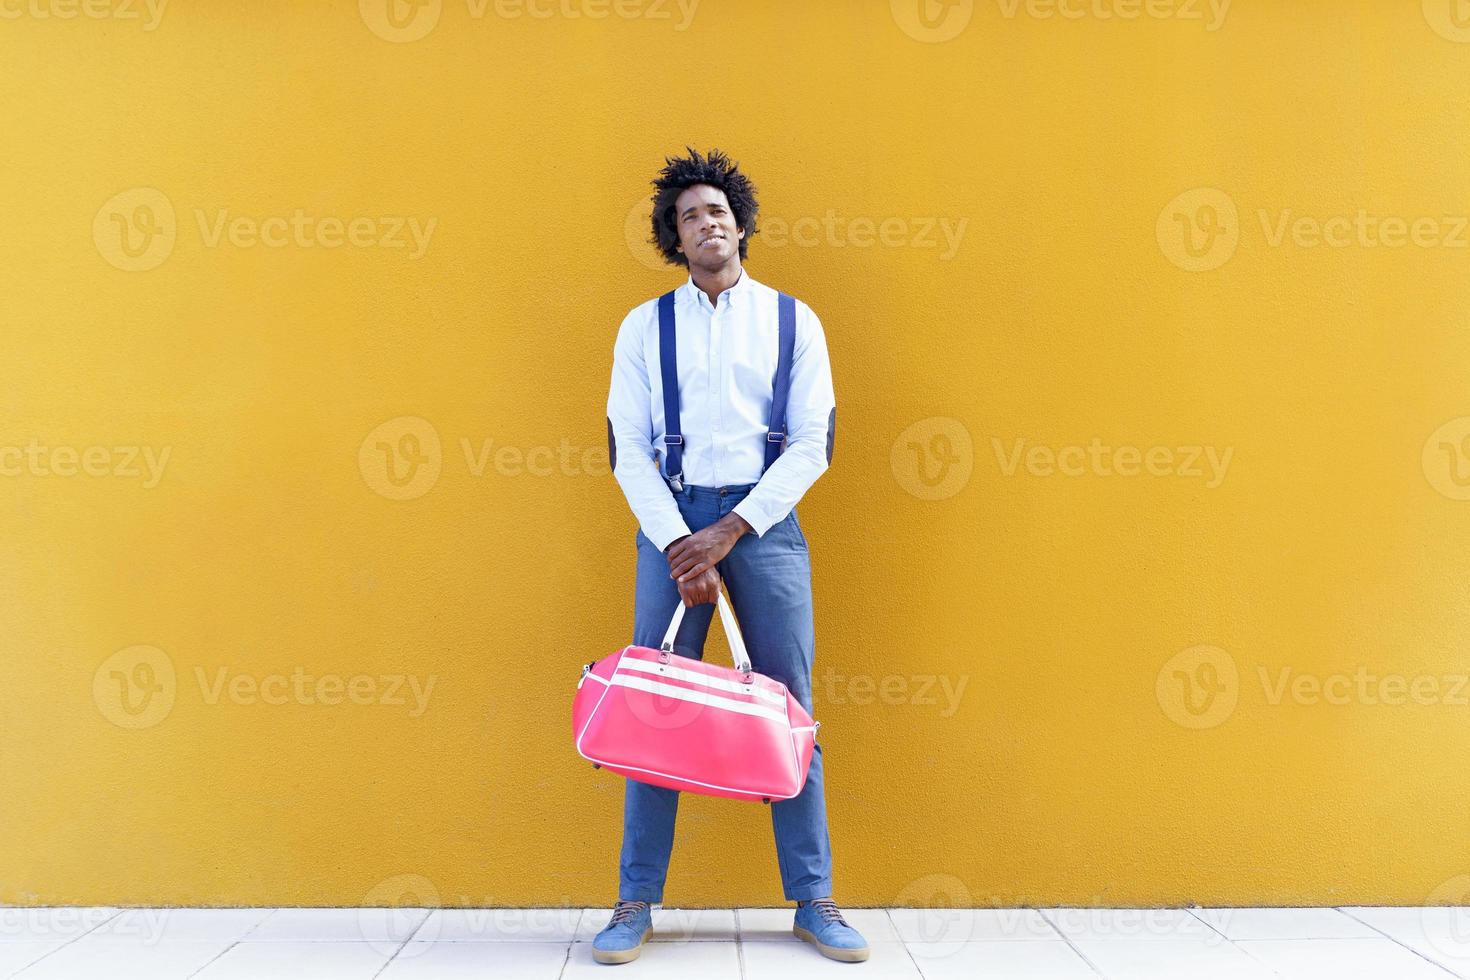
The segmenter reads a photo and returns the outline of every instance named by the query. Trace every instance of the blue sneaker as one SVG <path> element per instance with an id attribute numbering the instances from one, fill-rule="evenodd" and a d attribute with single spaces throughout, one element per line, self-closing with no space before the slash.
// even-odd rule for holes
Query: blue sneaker
<path id="1" fill-rule="evenodd" d="M 651 906 L 649 902 L 632 902 L 619 900 L 608 924 L 594 938 L 592 946 L 593 957 L 597 962 L 607 964 L 621 964 L 636 959 L 652 931 Z"/>
<path id="2" fill-rule="evenodd" d="M 823 955 L 835 960 L 850 962 L 858 962 L 868 960 L 869 948 L 863 936 L 846 922 L 832 900 L 823 898 L 799 905 L 796 910 L 793 931 L 796 936 L 816 946 Z"/>

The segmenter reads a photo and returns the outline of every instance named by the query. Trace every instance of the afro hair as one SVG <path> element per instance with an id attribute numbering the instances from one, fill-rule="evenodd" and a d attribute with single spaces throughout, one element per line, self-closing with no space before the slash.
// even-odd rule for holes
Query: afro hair
<path id="1" fill-rule="evenodd" d="M 755 233 L 758 208 L 756 187 L 730 158 L 717 149 L 711 149 L 706 157 L 686 145 L 689 156 L 684 158 L 666 158 L 666 165 L 652 184 L 656 188 L 652 200 L 652 222 L 653 236 L 650 240 L 669 264 L 688 266 L 687 257 L 676 248 L 680 243 L 674 212 L 677 198 L 688 187 L 700 184 L 710 185 L 722 191 L 728 200 L 737 225 L 746 232 L 738 244 L 741 261 L 746 260 L 749 241 Z"/>

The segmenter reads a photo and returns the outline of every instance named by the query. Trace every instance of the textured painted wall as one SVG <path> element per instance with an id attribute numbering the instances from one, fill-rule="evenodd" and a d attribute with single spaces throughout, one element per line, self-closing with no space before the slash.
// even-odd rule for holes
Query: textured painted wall
<path id="1" fill-rule="evenodd" d="M 763 192 L 750 273 L 809 302 L 825 323 L 841 412 L 832 467 L 800 505 L 813 556 L 818 628 L 817 716 L 823 723 L 838 899 L 846 904 L 1414 904 L 1462 897 L 1470 576 L 1470 335 L 1466 332 L 1470 37 L 1443 3 L 961 2 L 768 3 L 564 0 L 198 4 L 0 0 L 0 57 L 11 85 L 0 105 L 0 515 L 0 901 L 15 903 L 580 905 L 614 898 L 623 786 L 574 755 L 567 716 L 580 665 L 629 641 L 636 526 L 607 467 L 604 410 L 615 329 L 629 308 L 682 281 L 641 242 L 649 178 L 686 144 L 732 152 Z M 764 904 L 781 897 L 767 808 L 685 796 L 667 904 Z"/>

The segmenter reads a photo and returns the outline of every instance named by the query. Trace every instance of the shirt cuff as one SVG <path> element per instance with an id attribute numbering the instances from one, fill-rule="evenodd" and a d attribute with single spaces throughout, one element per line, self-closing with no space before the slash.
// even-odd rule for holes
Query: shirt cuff
<path id="1" fill-rule="evenodd" d="M 748 495 L 732 508 L 732 512 L 738 515 L 749 524 L 758 538 L 763 536 L 768 529 L 777 522 L 769 518 L 760 511 Z"/>
<path id="2" fill-rule="evenodd" d="M 660 552 L 664 552 L 673 541 L 692 533 L 685 522 L 677 518 L 652 528 L 644 526 L 643 531 L 645 536 Z"/>

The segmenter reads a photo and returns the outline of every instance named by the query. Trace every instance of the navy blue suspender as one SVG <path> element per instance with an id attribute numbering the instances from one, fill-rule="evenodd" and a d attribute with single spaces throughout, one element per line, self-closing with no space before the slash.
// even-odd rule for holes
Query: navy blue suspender
<path id="1" fill-rule="evenodd" d="M 680 426 L 676 354 L 675 315 L 674 309 L 675 291 L 670 291 L 659 299 L 660 354 L 665 422 L 665 474 L 671 479 L 674 492 L 682 491 L 682 457 L 683 439 Z"/>
<path id="2" fill-rule="evenodd" d="M 660 296 L 658 305 L 660 338 L 659 346 L 664 405 L 665 433 L 665 473 L 676 493 L 683 489 L 682 453 L 684 442 L 680 426 L 674 302 L 676 290 Z M 774 378 L 771 411 L 766 439 L 763 471 L 771 466 L 781 453 L 786 436 L 786 412 L 789 393 L 791 364 L 794 354 L 795 326 L 795 299 L 784 293 L 778 293 L 778 363 Z"/>

